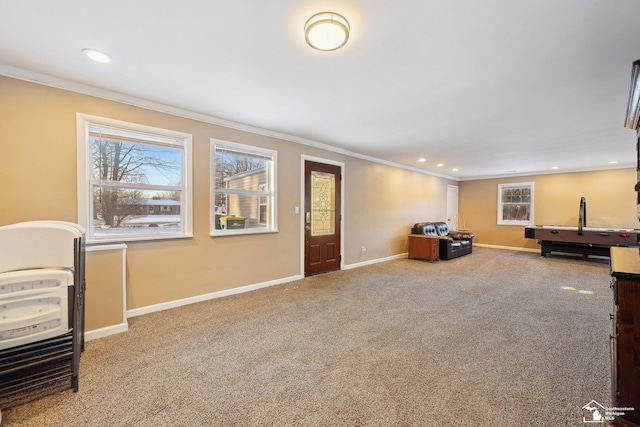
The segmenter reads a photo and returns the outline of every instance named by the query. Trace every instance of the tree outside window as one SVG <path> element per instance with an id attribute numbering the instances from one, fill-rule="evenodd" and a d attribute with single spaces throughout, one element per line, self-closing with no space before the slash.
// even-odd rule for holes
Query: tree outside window
<path id="1" fill-rule="evenodd" d="M 529 225 L 533 224 L 533 182 L 527 183 L 498 184 L 498 224 L 505 225 Z"/>
<path id="2" fill-rule="evenodd" d="M 80 216 L 86 223 L 88 231 L 88 241 L 114 241 L 143 240 L 158 238 L 183 237 L 190 235 L 190 190 L 187 186 L 189 174 L 191 136 L 170 131 L 94 117 L 79 115 L 79 131 L 82 135 L 79 139 L 79 168 L 86 171 L 87 179 L 79 184 L 79 200 L 87 200 L 79 204 Z"/>
<path id="3" fill-rule="evenodd" d="M 212 188 L 211 227 L 211 235 L 245 234 L 276 231 L 275 210 L 275 175 L 276 151 L 224 141 L 212 140 L 211 145 Z"/>
<path id="4" fill-rule="evenodd" d="M 181 190 L 156 191 L 128 186 L 132 184 L 147 185 L 180 186 L 181 150 L 177 149 L 125 142 L 113 137 L 90 134 L 90 142 L 93 154 L 93 179 L 98 183 L 94 187 L 94 205 L 93 220 L 107 228 L 123 228 L 131 221 L 143 215 L 158 215 L 166 211 L 175 217 L 166 219 L 178 223 L 180 211 L 179 206 Z M 176 209 L 166 209 L 175 205 Z"/>

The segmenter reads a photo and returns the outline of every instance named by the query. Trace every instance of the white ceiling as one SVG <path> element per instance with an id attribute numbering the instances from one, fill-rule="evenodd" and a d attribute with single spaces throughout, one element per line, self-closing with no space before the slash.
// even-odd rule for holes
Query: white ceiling
<path id="1" fill-rule="evenodd" d="M 73 82 L 121 94 L 290 136 L 293 140 L 314 142 L 463 180 L 491 176 L 550 172 L 553 165 L 564 171 L 635 167 L 635 132 L 623 127 L 632 61 L 640 58 L 640 0 L 354 0 L 350 1 L 284 0 L 166 0 L 94 0 L 0 0 L 0 73 L 57 84 Z M 315 51 L 304 43 L 303 24 L 314 13 L 329 10 L 341 13 L 351 22 L 351 38 L 344 48 L 331 52 Z M 80 53 L 86 46 L 102 50 L 114 57 L 109 65 L 93 63 Z"/>

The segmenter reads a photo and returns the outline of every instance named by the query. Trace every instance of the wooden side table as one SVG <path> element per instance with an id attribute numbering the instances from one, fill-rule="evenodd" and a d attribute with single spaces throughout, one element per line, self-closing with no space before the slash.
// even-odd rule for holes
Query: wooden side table
<path id="1" fill-rule="evenodd" d="M 439 259 L 439 238 L 435 236 L 413 234 L 408 236 L 408 257 L 413 258 L 426 259 L 432 262 Z"/>

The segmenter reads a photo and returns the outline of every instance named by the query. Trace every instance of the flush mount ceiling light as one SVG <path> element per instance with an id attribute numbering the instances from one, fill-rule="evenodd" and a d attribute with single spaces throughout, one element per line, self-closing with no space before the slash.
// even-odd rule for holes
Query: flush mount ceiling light
<path id="1" fill-rule="evenodd" d="M 94 61 L 101 63 L 110 63 L 111 61 L 111 57 L 105 53 L 94 49 L 86 48 L 82 50 L 82 51 L 85 55 Z"/>
<path id="2" fill-rule="evenodd" d="M 315 49 L 325 51 L 330 51 L 338 49 L 345 45 L 349 38 L 350 26 L 347 20 L 342 16 L 333 12 L 324 12 L 313 15 L 307 22 L 304 27 L 305 31 L 305 39 L 308 44 Z"/>

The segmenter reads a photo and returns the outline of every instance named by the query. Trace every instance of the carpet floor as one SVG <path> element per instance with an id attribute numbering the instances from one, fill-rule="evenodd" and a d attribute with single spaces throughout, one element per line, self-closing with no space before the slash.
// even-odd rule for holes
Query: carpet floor
<path id="1" fill-rule="evenodd" d="M 66 388 L 2 409 L 3 426 L 506 426 L 583 426 L 583 406 L 593 400 L 610 405 L 610 344 L 612 299 L 607 259 L 554 256 L 543 258 L 536 254 L 479 248 L 470 255 L 453 260 L 433 262 L 403 259 L 320 275 L 280 285 L 129 319 L 129 332 L 87 342 L 81 361 L 80 387 L 78 393 Z"/>

